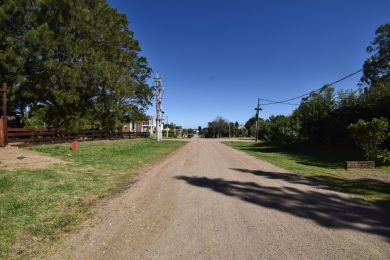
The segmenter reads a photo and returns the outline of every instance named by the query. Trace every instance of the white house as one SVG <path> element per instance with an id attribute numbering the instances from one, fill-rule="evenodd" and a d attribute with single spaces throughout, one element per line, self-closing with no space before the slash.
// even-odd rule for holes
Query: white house
<path id="1" fill-rule="evenodd" d="M 156 127 L 156 123 L 153 116 L 147 116 L 148 119 L 143 121 L 135 121 L 127 123 L 122 127 L 122 132 L 147 132 L 152 133 L 154 132 Z"/>

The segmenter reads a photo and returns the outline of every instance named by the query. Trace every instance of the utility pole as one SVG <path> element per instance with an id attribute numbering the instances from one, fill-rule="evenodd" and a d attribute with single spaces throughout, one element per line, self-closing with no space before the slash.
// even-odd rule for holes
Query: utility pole
<path id="1" fill-rule="evenodd" d="M 162 139 L 162 107 L 161 109 L 162 104 L 163 86 L 162 80 L 158 72 L 156 75 L 154 78 L 154 82 L 156 101 L 156 139 L 157 141 L 161 141 Z"/>
<path id="2" fill-rule="evenodd" d="M 256 112 L 256 125 L 255 140 L 257 143 L 258 139 L 258 131 L 259 125 L 258 121 L 259 117 L 259 111 L 263 109 L 260 108 L 260 100 L 258 97 L 257 108 L 255 108 Z"/>

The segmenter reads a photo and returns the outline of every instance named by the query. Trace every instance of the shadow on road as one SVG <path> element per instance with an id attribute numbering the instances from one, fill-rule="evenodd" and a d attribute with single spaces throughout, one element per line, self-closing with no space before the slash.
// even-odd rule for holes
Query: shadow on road
<path id="1" fill-rule="evenodd" d="M 354 179 L 348 180 L 348 179 L 330 176 L 319 175 L 317 176 L 310 176 L 304 177 L 291 173 L 269 172 L 257 170 L 244 169 L 238 168 L 230 168 L 233 170 L 240 172 L 249 173 L 257 176 L 266 178 L 271 179 L 277 179 L 286 181 L 292 183 L 299 184 L 303 184 L 312 186 L 316 186 L 324 189 L 328 189 L 353 194 L 357 193 L 363 195 L 374 195 L 377 193 L 383 193 L 385 194 L 390 192 L 390 183 L 379 180 L 364 178 Z M 387 209 L 390 213 L 390 203 L 383 201 L 381 203 L 382 207 Z"/>
<path id="2" fill-rule="evenodd" d="M 359 160 L 363 159 L 361 155 L 357 149 L 351 149 L 344 146 L 328 146 L 312 144 L 309 145 L 305 144 L 298 144 L 292 147 L 281 146 L 279 145 L 267 143 L 253 143 L 253 145 L 240 147 L 240 150 L 264 154 L 270 153 L 271 154 L 275 153 L 287 155 L 287 156 L 295 161 L 300 164 L 315 166 L 332 169 L 339 169 L 344 167 L 344 161 L 353 160 Z"/>
<path id="3" fill-rule="evenodd" d="M 278 187 L 266 186 L 262 186 L 254 182 L 248 182 L 232 181 L 219 178 L 176 176 L 175 178 L 186 182 L 191 185 L 212 190 L 221 194 L 228 196 L 236 197 L 246 202 L 287 213 L 299 217 L 309 219 L 322 226 L 335 229 L 349 229 L 379 235 L 386 238 L 390 242 L 390 217 L 387 213 L 372 205 L 357 199 L 343 197 L 333 193 L 324 193 L 311 190 L 302 190 L 297 188 L 282 186 Z M 289 182 L 309 185 L 313 185 L 309 180 L 299 177 L 295 178 L 290 174 L 266 172 L 256 171 L 257 175 L 277 179 L 283 178 Z"/>

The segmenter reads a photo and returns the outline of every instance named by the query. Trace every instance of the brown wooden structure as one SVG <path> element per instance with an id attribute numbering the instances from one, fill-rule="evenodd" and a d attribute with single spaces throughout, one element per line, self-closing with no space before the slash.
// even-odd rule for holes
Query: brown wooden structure
<path id="1" fill-rule="evenodd" d="M 346 170 L 354 168 L 368 168 L 370 169 L 375 168 L 375 161 L 346 161 L 345 164 L 345 168 Z"/>
<path id="2" fill-rule="evenodd" d="M 54 143 L 59 143 L 74 140 L 79 140 L 81 141 L 90 140 L 115 139 L 141 137 L 149 137 L 150 133 L 148 132 L 110 132 L 98 130 L 89 130 L 74 132 L 68 131 L 62 128 L 8 128 L 7 101 L 7 95 L 8 91 L 6 83 L 3 83 L 0 91 L 2 98 L 2 115 L 0 119 L 0 148 L 10 144 L 17 146 L 25 146 L 37 144 Z"/>
<path id="3" fill-rule="evenodd" d="M 8 93 L 7 84 L 5 83 L 3 83 L 1 88 L 0 91 L 2 98 L 2 115 L 0 119 L 0 147 L 2 147 L 6 146 L 8 142 L 7 131 L 7 118 L 8 120 L 7 113 L 7 91 Z"/>
<path id="4" fill-rule="evenodd" d="M 74 140 L 85 141 L 96 140 L 119 139 L 141 137 L 149 137 L 150 133 L 148 132 L 110 132 L 98 130 L 87 130 L 75 132 L 68 131 L 62 128 L 8 128 L 8 141 L 10 145 L 17 146 L 26 146 L 40 144 L 57 143 L 61 143 L 70 141 Z"/>

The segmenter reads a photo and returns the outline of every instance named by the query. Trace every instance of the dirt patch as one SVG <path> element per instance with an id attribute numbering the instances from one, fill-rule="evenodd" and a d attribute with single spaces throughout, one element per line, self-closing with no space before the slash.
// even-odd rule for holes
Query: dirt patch
<path id="1" fill-rule="evenodd" d="M 47 156 L 34 152 L 22 149 L 15 147 L 6 147 L 4 148 L 0 148 L 0 169 L 11 169 L 30 168 L 28 169 L 45 168 L 54 164 L 61 164 L 66 163 L 65 161 L 55 158 Z"/>

